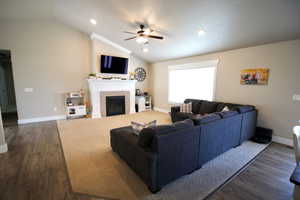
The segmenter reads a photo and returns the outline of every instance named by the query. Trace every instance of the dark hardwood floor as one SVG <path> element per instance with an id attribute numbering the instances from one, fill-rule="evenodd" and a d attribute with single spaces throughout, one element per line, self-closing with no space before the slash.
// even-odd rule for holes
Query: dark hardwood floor
<path id="1" fill-rule="evenodd" d="M 226 184 L 209 198 L 209 200 L 239 200 L 243 199 L 248 200 L 252 199 L 275 200 L 290 200 L 292 196 L 293 189 L 293 185 L 289 181 L 290 176 L 292 173 L 296 165 L 292 148 L 283 145 L 272 143 L 269 147 L 256 158 L 253 163 L 252 163 L 236 177 Z"/>
<path id="2" fill-rule="evenodd" d="M 6 200 L 94 200 L 98 199 L 89 196 L 76 194 L 72 192 L 67 173 L 57 128 L 55 122 L 45 122 L 41 123 L 10 127 L 5 131 L 10 131 L 14 136 L 9 142 L 9 152 L 5 154 L 0 154 L 0 200 Z M 289 181 L 289 177 L 293 170 L 295 165 L 292 149 L 278 144 L 273 143 L 248 167 L 242 172 L 208 198 L 211 200 L 231 199 L 229 200 L 242 199 L 248 200 L 259 199 L 291 199 L 293 185 Z"/>
<path id="3" fill-rule="evenodd" d="M 46 122 L 27 125 L 11 127 L 9 131 L 15 131 L 15 136 L 8 145 L 9 147 L 9 152 L 5 154 L 0 154 L 0 199 L 3 200 L 91 200 L 95 198 L 74 194 L 71 189 L 66 169 L 57 129 L 55 122 Z"/>

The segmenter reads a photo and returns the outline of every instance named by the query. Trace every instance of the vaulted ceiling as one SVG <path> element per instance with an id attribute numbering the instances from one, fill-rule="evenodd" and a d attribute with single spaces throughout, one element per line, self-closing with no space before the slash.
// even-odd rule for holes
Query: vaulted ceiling
<path id="1" fill-rule="evenodd" d="M 84 32 L 89 33 L 94 32 L 132 51 L 137 55 L 147 61 L 154 62 L 176 58 L 202 54 L 257 45 L 280 41 L 300 38 L 300 0 L 294 0 L 183 0 L 25 0 L 11 0 L 7 1 L 1 1 L 0 12 L 0 18 L 44 18 L 53 17 Z M 149 24 L 151 28 L 158 30 L 158 34 L 162 34 L 165 38 L 163 41 L 150 39 L 149 52 L 144 53 L 141 46 L 133 40 L 129 41 L 123 40 L 131 36 L 122 32 L 124 31 L 137 31 L 139 22 Z M 206 34 L 200 37 L 197 32 L 200 28 L 204 29 Z M 89 21 L 92 18 L 97 20 L 97 26 L 92 25 Z"/>

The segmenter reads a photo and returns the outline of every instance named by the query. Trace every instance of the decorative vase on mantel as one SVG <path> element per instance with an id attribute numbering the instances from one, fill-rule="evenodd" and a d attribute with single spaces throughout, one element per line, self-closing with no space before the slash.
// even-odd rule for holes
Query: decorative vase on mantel
<path id="1" fill-rule="evenodd" d="M 129 80 L 135 80 L 135 72 L 129 72 Z"/>
<path id="2" fill-rule="evenodd" d="M 96 79 L 97 78 L 95 73 L 90 73 L 89 75 L 89 79 Z"/>

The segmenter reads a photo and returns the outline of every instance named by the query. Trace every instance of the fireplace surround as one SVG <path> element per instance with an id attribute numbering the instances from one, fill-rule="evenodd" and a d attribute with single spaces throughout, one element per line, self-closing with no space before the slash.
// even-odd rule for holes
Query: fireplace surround
<path id="1" fill-rule="evenodd" d="M 92 79 L 88 79 L 89 91 L 90 95 L 90 99 L 92 110 L 92 115 L 91 113 L 92 118 L 98 118 L 105 117 L 106 115 L 106 97 L 109 96 L 125 96 L 125 114 L 128 114 L 135 113 L 135 88 L 136 80 L 112 80 Z"/>

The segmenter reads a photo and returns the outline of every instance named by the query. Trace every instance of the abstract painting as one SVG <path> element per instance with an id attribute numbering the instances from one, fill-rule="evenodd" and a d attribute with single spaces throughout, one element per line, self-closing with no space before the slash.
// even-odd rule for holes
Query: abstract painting
<path id="1" fill-rule="evenodd" d="M 243 85 L 265 85 L 268 83 L 269 69 L 267 68 L 257 68 L 253 69 L 245 69 L 241 71 L 241 78 L 240 83 Z"/>

